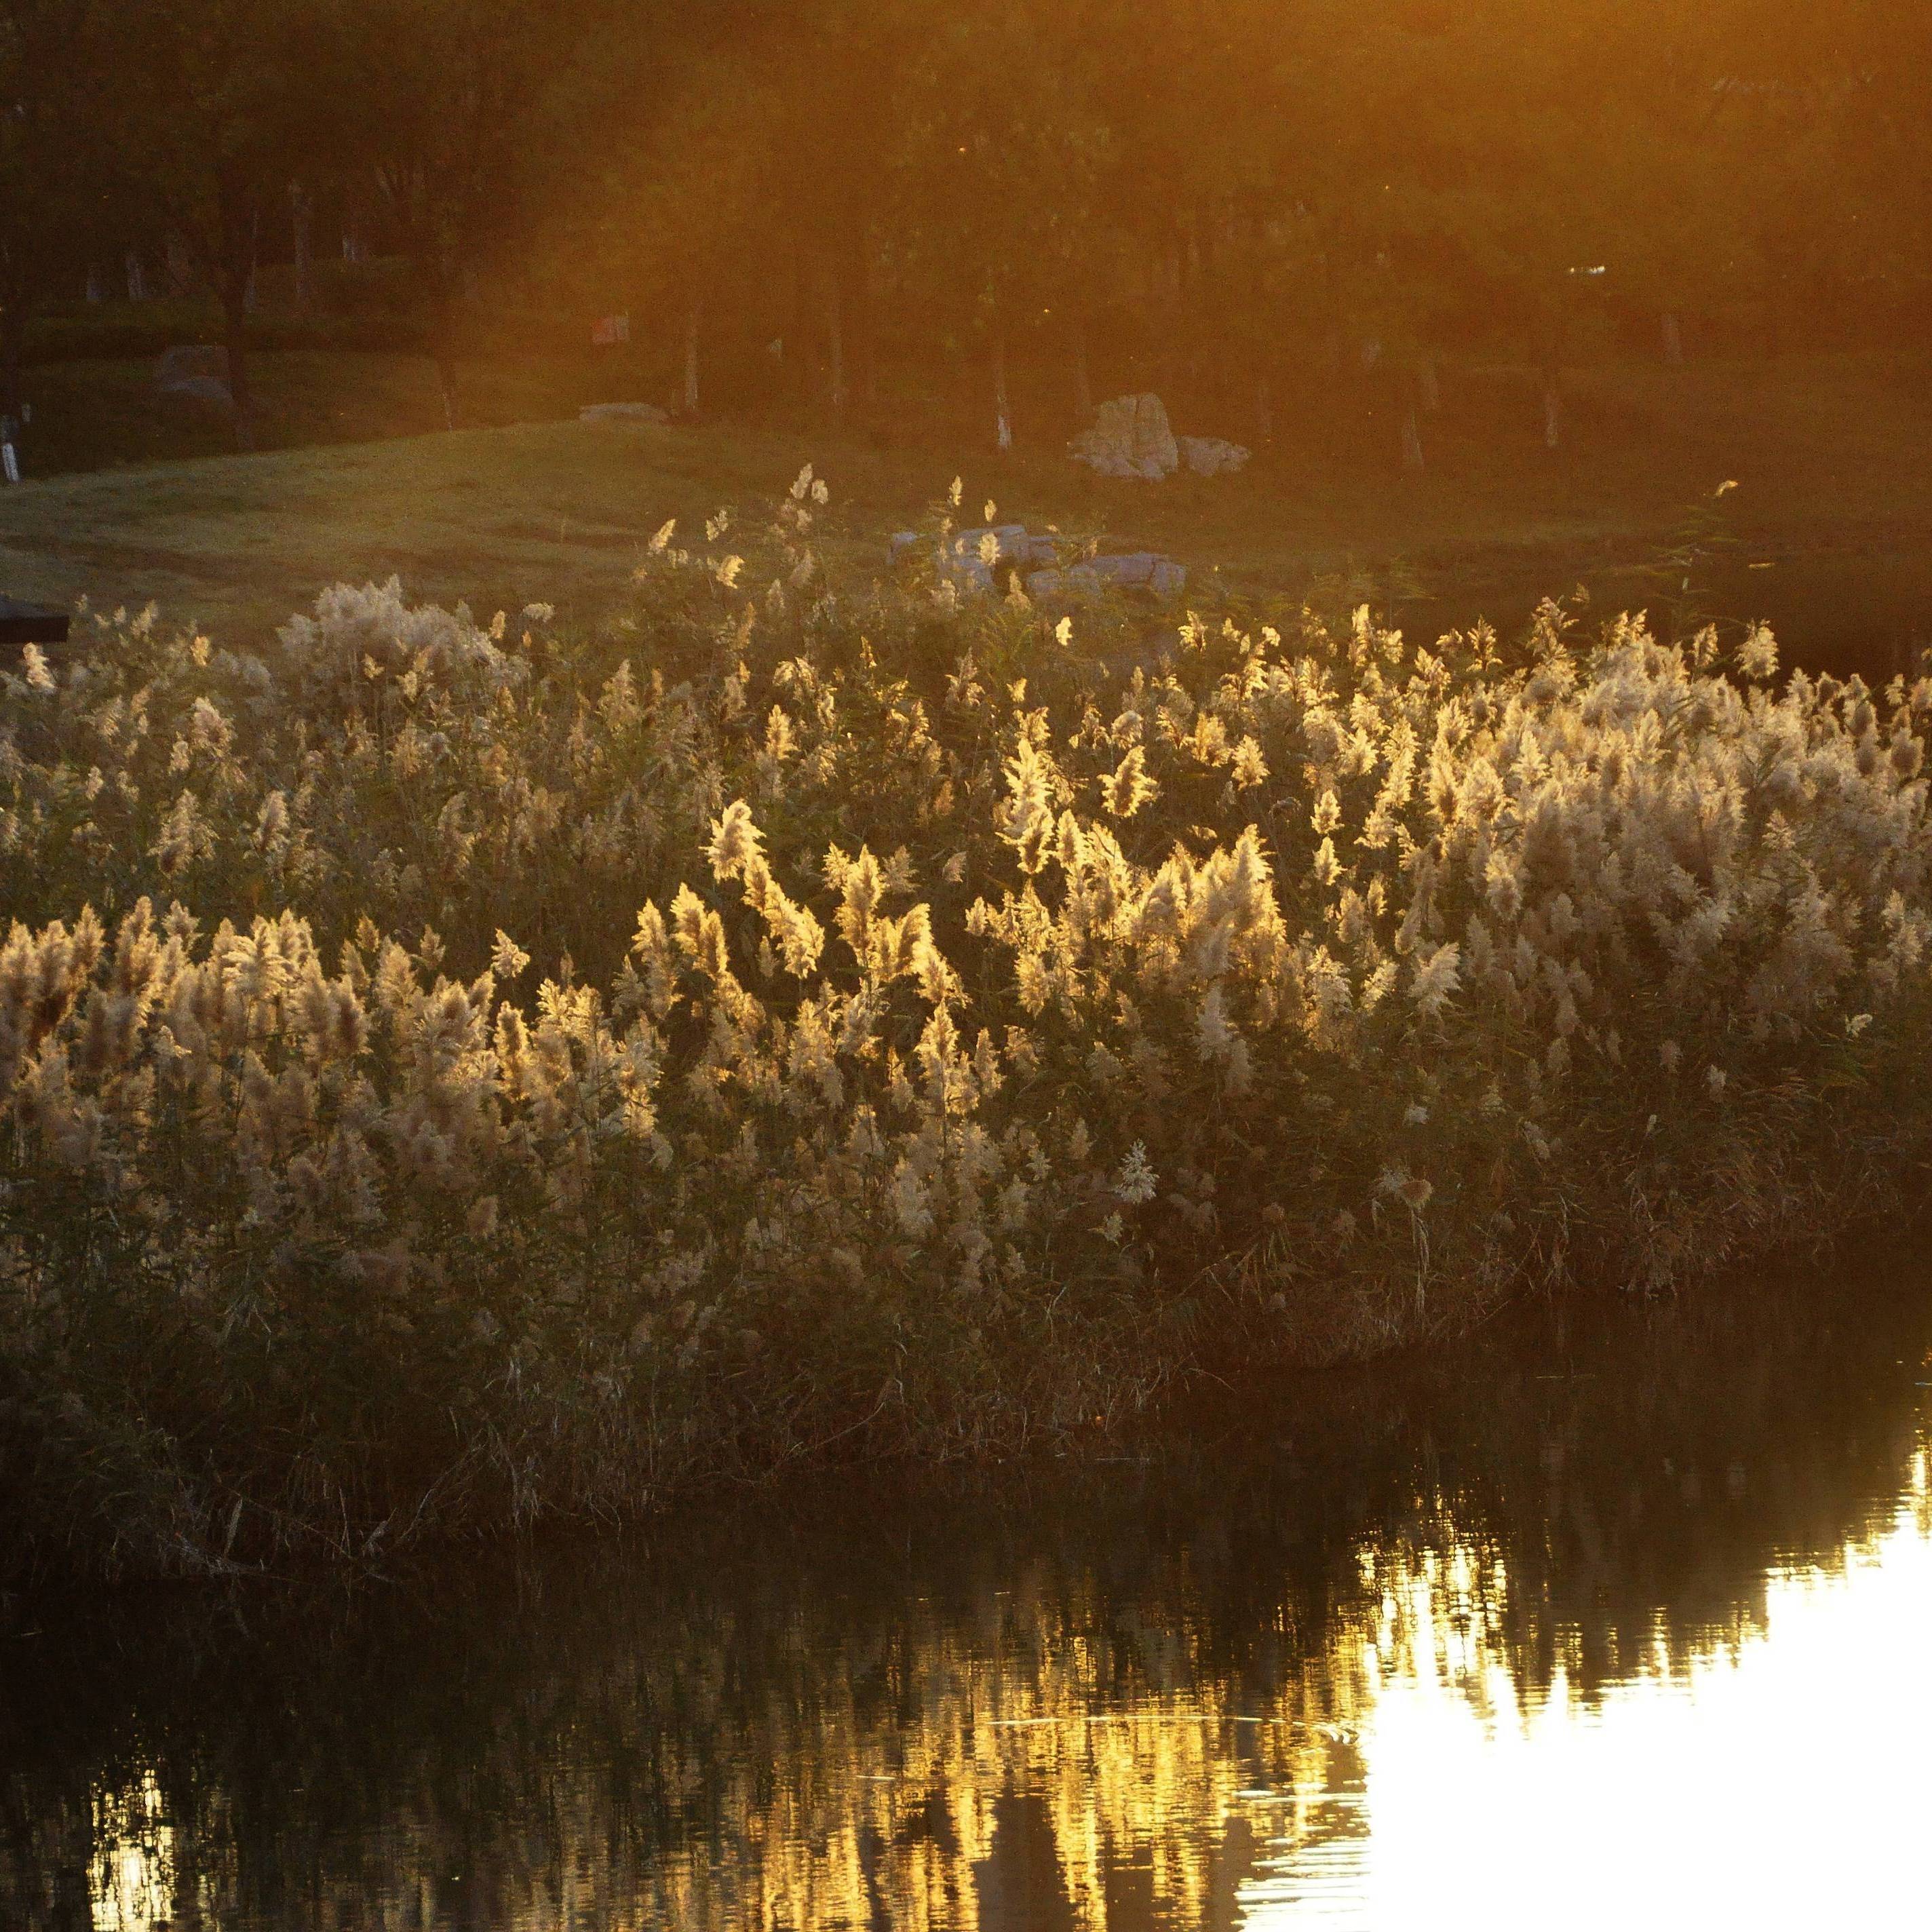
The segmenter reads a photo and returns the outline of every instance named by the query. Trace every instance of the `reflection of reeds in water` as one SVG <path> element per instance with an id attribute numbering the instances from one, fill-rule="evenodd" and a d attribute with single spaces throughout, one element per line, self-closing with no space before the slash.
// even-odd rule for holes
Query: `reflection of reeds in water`
<path id="1" fill-rule="evenodd" d="M 675 1665 L 642 1658 L 622 1697 L 637 1712 L 680 1709 L 675 1736 L 658 1736 L 656 1770 L 684 1828 L 614 1844 L 609 1833 L 608 1765 L 559 1766 L 549 1780 L 545 1810 L 577 1826 L 549 1871 L 534 1859 L 488 1904 L 508 1922 L 544 1926 L 587 1911 L 592 1924 L 710 1927 L 892 1924 L 906 1927 L 1119 1924 L 1112 1902 L 1136 1891 L 1168 1922 L 1192 1926 L 1226 1922 L 1255 1845 L 1264 1835 L 1320 1828 L 1317 1814 L 1241 1795 L 1324 1790 L 1337 1776 L 1336 1750 L 1307 1720 L 1334 1703 L 1298 1680 L 1282 1684 L 1264 1710 L 1235 1709 L 1232 1687 L 1198 1668 L 1193 1632 L 1184 1624 L 1153 1646 L 1129 1636 L 1126 1656 L 1104 1632 L 1102 1606 L 1085 1592 L 1070 1598 L 970 1605 L 964 1628 L 932 1618 L 908 1634 L 896 1655 L 859 1648 L 812 1661 L 805 1697 L 780 1696 L 753 1724 L 701 1693 L 694 1704 Z"/>
<path id="2" fill-rule="evenodd" d="M 84 1660 L 40 1720 L 22 1703 L 1 1748 L 0 1923 L 47 1932 L 78 1926 L 62 1874 L 81 1874 L 102 1932 L 300 1927 L 659 1928 L 1093 1928 L 1234 1926 L 1252 1904 L 1352 1882 L 1369 1850 L 1378 1705 L 1394 1691 L 1439 1696 L 1496 1730 L 1726 1667 L 1760 1628 L 1766 1592 L 1830 1588 L 1897 1536 L 1932 1537 L 1927 1455 L 1900 1345 L 1885 1330 L 1822 1351 L 1760 1302 L 1738 1333 L 1690 1346 L 1667 1324 L 1594 1374 L 1550 1382 L 1505 1363 L 1408 1388 L 1384 1379 L 1248 1432 L 1297 1444 L 1292 1462 L 1207 1460 L 1038 1497 L 1022 1511 L 930 1504 L 894 1540 L 857 1510 L 668 1541 L 663 1561 L 549 1565 L 506 1597 L 484 1580 L 444 1582 L 440 1616 L 316 1643 L 306 1624 L 236 1668 L 232 1636 L 206 1656 L 183 1639 Z"/>
<path id="3" fill-rule="evenodd" d="M 345 1923 L 701 1928 L 888 1925 L 938 1932 L 1009 1927 L 1233 1926 L 1258 1879 L 1277 1894 L 1305 1868 L 1334 1874 L 1367 1829 L 1358 1744 L 1384 1687 L 1399 1682 L 1464 1700 L 1491 1724 L 1524 1724 L 1538 1692 L 1520 1677 L 1509 1565 L 1494 1545 L 1463 1535 L 1445 1510 L 1422 1539 L 1402 1538 L 1358 1551 L 1365 1600 L 1332 1630 L 1328 1646 L 1254 1699 L 1204 1660 L 1196 1622 L 1134 1628 L 1092 1592 L 978 1598 L 956 1619 L 930 1612 L 889 1648 L 799 1646 L 797 1692 L 748 1726 L 714 1658 L 692 1681 L 681 1658 L 644 1652 L 604 1689 L 644 1721 L 626 1746 L 651 1749 L 665 1827 L 640 1831 L 614 1801 L 608 1738 L 580 1749 L 567 1721 L 542 1766 L 527 1767 L 520 1803 L 490 1823 L 488 1856 L 473 1858 L 474 1836 L 426 1793 L 388 1819 L 379 1862 L 350 1888 L 324 1888 Z M 150 1770 L 131 1790 L 98 1801 L 93 1879 L 97 1925 L 122 1932 L 183 1921 L 159 1789 Z M 1686 1650 L 1658 1628 L 1652 1648 L 1627 1658 L 1632 1676 L 1669 1675 L 1721 1661 L 1730 1642 L 1708 1631 Z M 1924 1450 L 1917 1454 L 1898 1522 L 1932 1531 Z M 212 1926 L 240 1922 L 246 1900 L 217 1895 L 203 1874 L 202 1916 Z M 1563 1705 L 1580 1696 L 1562 1664 L 1546 1694 Z M 469 1894 L 462 1912 L 442 1874 L 459 1861 Z M 679 1710 L 676 1727 L 648 1738 L 649 1713 Z"/>
<path id="4" fill-rule="evenodd" d="M 103 1790 L 95 1799 L 93 1830 L 96 1850 L 87 1877 L 97 1932 L 146 1932 L 149 1928 L 177 1921 L 186 1916 L 178 1900 L 174 1828 L 166 1822 L 161 1793 L 151 1769 L 131 1786 Z"/>

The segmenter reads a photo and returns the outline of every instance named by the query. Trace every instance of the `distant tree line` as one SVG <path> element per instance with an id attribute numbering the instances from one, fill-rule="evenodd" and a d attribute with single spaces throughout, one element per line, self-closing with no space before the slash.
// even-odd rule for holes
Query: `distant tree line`
<path id="1" fill-rule="evenodd" d="M 692 412 L 757 386 L 841 412 L 879 407 L 888 380 L 969 382 L 988 434 L 1031 434 L 1014 372 L 1063 419 L 1087 411 L 1102 380 L 1162 378 L 1214 396 L 1233 427 L 1265 438 L 1283 392 L 1348 374 L 1381 385 L 1410 437 L 1438 398 L 1443 361 L 1478 350 L 1534 362 L 1546 440 L 1562 439 L 1563 367 L 1588 331 L 1618 327 L 1670 360 L 1698 336 L 1730 343 L 1932 339 L 1932 77 L 1920 0 L 6 0 L 0 14 L 0 412 L 15 412 L 26 332 L 37 311 L 88 294 L 193 290 L 220 306 L 240 441 L 251 437 L 248 321 L 268 264 L 308 304 L 322 253 L 395 264 L 454 422 L 466 316 L 502 302 L 536 306 L 586 340 L 592 317 L 621 314 L 663 399 Z"/>

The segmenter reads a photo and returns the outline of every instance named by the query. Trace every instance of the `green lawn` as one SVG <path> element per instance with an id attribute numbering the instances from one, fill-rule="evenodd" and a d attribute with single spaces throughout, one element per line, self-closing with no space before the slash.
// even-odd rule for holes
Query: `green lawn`
<path id="1" fill-rule="evenodd" d="M 1526 371 L 1452 371 L 1442 414 L 1427 422 L 1428 473 L 1406 478 L 1390 459 L 1393 431 L 1361 414 L 1293 422 L 1241 477 L 1150 486 L 1102 482 L 1063 459 L 1056 437 L 1004 457 L 974 446 L 966 430 L 878 423 L 860 432 L 791 427 L 590 428 L 556 418 L 580 398 L 542 364 L 471 370 L 465 404 L 501 426 L 430 434 L 438 413 L 428 366 L 414 358 L 293 354 L 260 358 L 266 412 L 279 439 L 312 444 L 247 457 L 208 454 L 44 478 L 0 493 L 0 592 L 53 600 L 146 602 L 242 635 L 274 622 L 329 580 L 399 574 L 418 594 L 492 608 L 542 598 L 587 618 L 618 594 L 642 542 L 662 522 L 772 495 L 809 458 L 833 483 L 838 529 L 855 544 L 910 520 L 962 471 L 973 512 L 990 496 L 1002 516 L 1145 542 L 1241 586 L 1289 586 L 1352 564 L 1381 572 L 1398 563 L 1430 596 L 1474 608 L 1508 605 L 1528 581 L 1552 589 L 1652 555 L 1723 481 L 1740 484 L 1725 500 L 1751 554 L 1789 572 L 1823 557 L 1850 582 L 1903 567 L 1931 601 L 1932 370 L 1926 363 L 1850 358 L 1586 370 L 1573 378 L 1570 447 L 1545 452 Z M 181 423 L 153 414 L 146 364 L 65 364 L 40 369 L 37 425 L 92 410 L 135 412 L 116 432 L 132 452 L 181 447 Z M 1182 430 L 1240 427 L 1181 420 Z"/>
<path id="2" fill-rule="evenodd" d="M 225 411 L 158 392 L 154 356 L 58 360 L 29 365 L 24 373 L 25 394 L 34 413 L 24 441 L 28 472 L 40 477 L 141 463 L 230 454 L 234 449 L 231 424 Z M 257 400 L 257 448 L 288 450 L 430 434 L 446 426 L 432 363 L 420 355 L 338 350 L 300 350 L 252 353 L 248 363 Z M 595 371 L 584 362 L 529 356 L 464 362 L 459 365 L 459 398 L 465 422 L 479 428 L 574 416 L 580 402 L 594 400 Z"/>

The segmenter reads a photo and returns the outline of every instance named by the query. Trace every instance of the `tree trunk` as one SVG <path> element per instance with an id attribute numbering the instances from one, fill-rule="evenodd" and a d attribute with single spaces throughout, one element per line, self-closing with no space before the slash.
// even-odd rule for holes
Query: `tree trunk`
<path id="1" fill-rule="evenodd" d="M 1254 434 L 1258 444 L 1272 440 L 1274 427 L 1271 374 L 1277 344 L 1270 323 L 1266 274 L 1266 227 L 1258 212 L 1251 214 L 1246 228 L 1249 345 L 1252 355 Z"/>
<path id="2" fill-rule="evenodd" d="M 1540 292 L 1530 316 L 1529 348 L 1533 361 L 1540 370 L 1544 446 L 1553 452 L 1561 446 L 1564 432 L 1564 402 L 1562 382 L 1570 322 L 1566 286 L 1561 281 Z"/>
<path id="3" fill-rule="evenodd" d="M 1418 476 L 1424 472 L 1425 464 L 1424 453 L 1420 432 L 1418 404 L 1412 400 L 1406 409 L 1402 430 L 1402 461 L 1405 473 Z"/>
<path id="4" fill-rule="evenodd" d="M 24 413 L 22 404 L 20 375 L 25 320 L 17 302 L 10 300 L 0 310 L 0 479 L 10 484 L 21 480 L 16 436 Z"/>
<path id="5" fill-rule="evenodd" d="M 814 385 L 812 264 L 802 243 L 791 250 L 788 321 L 784 337 L 787 394 L 790 400 L 802 405 L 809 401 Z"/>
<path id="6" fill-rule="evenodd" d="M 427 279 L 429 282 L 429 360 L 436 372 L 436 398 L 442 405 L 442 428 L 452 430 L 460 420 L 456 387 L 456 293 L 461 271 L 448 257 L 431 257 L 427 266 Z"/>
<path id="7" fill-rule="evenodd" d="M 1175 290 L 1179 338 L 1183 347 L 1182 365 L 1187 388 L 1194 390 L 1200 381 L 1202 331 L 1198 318 L 1205 307 L 1200 296 L 1202 274 L 1201 238 L 1198 227 L 1191 222 L 1177 230 Z"/>
<path id="8" fill-rule="evenodd" d="M 1082 427 L 1091 422 L 1096 411 L 1091 385 L 1087 324 L 1084 316 L 1076 313 L 1072 328 L 1074 388 L 1076 404 Z"/>
<path id="9" fill-rule="evenodd" d="M 244 287 L 244 302 L 246 312 L 253 315 L 259 308 L 259 278 L 260 216 L 259 208 L 251 212 L 249 220 L 246 248 L 246 274 Z"/>
<path id="10" fill-rule="evenodd" d="M 1324 259 L 1324 280 L 1327 322 L 1324 360 L 1330 374 L 1339 379 L 1346 373 L 1348 326 L 1343 302 L 1340 267 L 1332 245 Z"/>
<path id="11" fill-rule="evenodd" d="M 298 311 L 305 315 L 312 310 L 314 299 L 311 244 L 313 202 L 304 187 L 297 183 L 291 190 L 294 259 L 295 299 Z"/>
<path id="12" fill-rule="evenodd" d="M 853 304 L 853 352 L 860 399 L 867 409 L 876 407 L 878 400 L 876 319 L 872 287 L 871 252 L 863 232 L 859 233 L 854 248 L 850 280 Z"/>
<path id="13" fill-rule="evenodd" d="M 1666 363 L 1674 366 L 1682 364 L 1684 358 L 1679 316 L 1675 310 L 1666 310 L 1662 316 L 1661 326 L 1664 353 Z"/>
<path id="14" fill-rule="evenodd" d="M 993 343 L 993 366 L 998 446 L 1002 451 L 1012 449 L 1014 442 L 1009 399 L 1006 337 L 1003 323 L 995 328 Z"/>
<path id="15" fill-rule="evenodd" d="M 688 309 L 685 340 L 682 413 L 694 418 L 699 414 L 700 404 L 699 356 L 702 313 L 702 302 L 694 299 Z"/>
<path id="16" fill-rule="evenodd" d="M 836 264 L 827 272 L 826 286 L 828 344 L 830 366 L 830 400 L 835 418 L 842 421 L 846 414 L 848 399 L 841 278 Z"/>
<path id="17" fill-rule="evenodd" d="M 248 361 L 246 302 L 250 273 L 232 272 L 224 278 L 224 343 L 227 355 L 229 385 L 232 404 L 234 434 L 237 449 L 246 453 L 255 448 L 255 409 Z"/>
<path id="18" fill-rule="evenodd" d="M 1192 315 L 1186 336 L 1190 345 L 1189 370 L 1190 381 L 1198 386 L 1205 381 L 1208 393 L 1219 405 L 1227 396 L 1226 375 L 1232 363 L 1227 322 L 1232 307 L 1222 284 L 1218 245 L 1220 238 L 1214 212 L 1205 202 L 1197 202 L 1190 226 L 1193 239 Z"/>
<path id="19" fill-rule="evenodd" d="M 14 423 L 22 419 L 21 370 L 23 358 L 25 316 L 20 304 L 10 299 L 0 308 L 0 414 Z"/>

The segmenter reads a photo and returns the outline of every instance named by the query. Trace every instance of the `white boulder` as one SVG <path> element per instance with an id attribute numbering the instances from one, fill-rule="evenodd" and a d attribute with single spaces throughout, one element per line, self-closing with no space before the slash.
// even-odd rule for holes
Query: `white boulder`
<path id="1" fill-rule="evenodd" d="M 159 394 L 223 406 L 232 406 L 226 348 L 218 345 L 186 345 L 169 348 L 159 358 L 155 383 Z"/>
<path id="2" fill-rule="evenodd" d="M 1104 476 L 1124 479 L 1159 481 L 1175 472 L 1182 458 L 1161 398 L 1151 393 L 1112 400 L 1100 406 L 1094 425 L 1074 438 L 1068 447 L 1072 457 Z"/>
<path id="3" fill-rule="evenodd" d="M 1206 478 L 1238 472 L 1250 460 L 1251 452 L 1247 448 L 1222 439 L 1187 436 L 1178 439 L 1180 459 L 1191 472 Z"/>
<path id="4" fill-rule="evenodd" d="M 1150 553 L 1135 553 L 1122 555 L 1096 556 L 1065 568 L 1037 571 L 1026 582 L 1029 594 L 1036 598 L 1091 596 L 1124 590 L 1142 590 L 1165 600 L 1184 593 L 1187 580 L 1184 567 L 1164 556 Z"/>
<path id="5" fill-rule="evenodd" d="M 579 419 L 581 423 L 632 422 L 661 425 L 668 422 L 668 412 L 657 406 L 646 403 L 613 403 L 586 406 L 579 410 Z"/>

